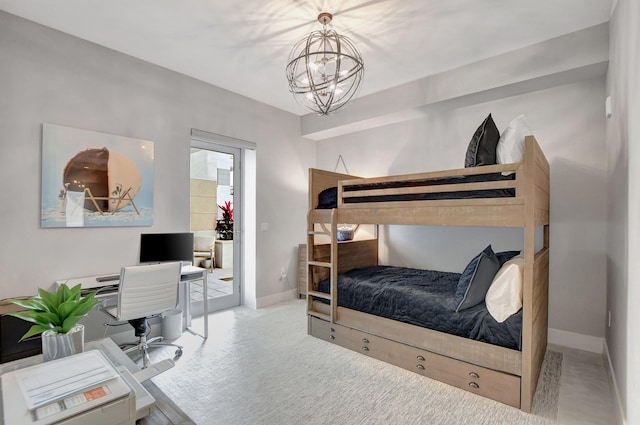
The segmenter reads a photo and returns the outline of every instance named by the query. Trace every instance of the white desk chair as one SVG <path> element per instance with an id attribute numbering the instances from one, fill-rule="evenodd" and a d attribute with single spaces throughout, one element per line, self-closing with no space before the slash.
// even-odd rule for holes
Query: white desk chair
<path id="1" fill-rule="evenodd" d="M 175 344 L 162 342 L 163 337 L 155 337 L 147 340 L 146 336 L 149 330 L 147 317 L 160 314 L 177 306 L 181 265 L 180 261 L 158 264 L 122 267 L 121 271 L 117 306 L 105 310 L 110 316 L 120 321 L 128 321 L 134 329 L 138 341 L 120 345 L 126 354 L 138 349 L 142 354 L 143 360 L 143 368 L 149 367 L 150 363 L 148 348 L 156 346 L 173 346 L 178 348 L 175 353 L 178 358 L 182 353 L 182 346 Z"/>

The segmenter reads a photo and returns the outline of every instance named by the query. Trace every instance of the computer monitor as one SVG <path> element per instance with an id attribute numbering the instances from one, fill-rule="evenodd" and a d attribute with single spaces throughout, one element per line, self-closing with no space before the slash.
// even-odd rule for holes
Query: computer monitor
<path id="1" fill-rule="evenodd" d="M 144 264 L 172 261 L 181 261 L 191 263 L 193 262 L 194 248 L 194 238 L 193 233 L 151 233 L 147 234 L 141 234 L 140 243 L 140 250 L 139 263 Z"/>

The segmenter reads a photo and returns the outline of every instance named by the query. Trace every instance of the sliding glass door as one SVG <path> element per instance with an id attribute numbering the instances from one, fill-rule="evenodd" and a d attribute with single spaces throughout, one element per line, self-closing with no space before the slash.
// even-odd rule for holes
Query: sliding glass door
<path id="1" fill-rule="evenodd" d="M 208 308 L 211 312 L 240 305 L 241 261 L 241 242 L 240 238 L 242 221 L 241 166 L 241 152 L 239 148 L 192 140 L 190 163 L 191 192 L 190 205 L 191 230 L 194 234 L 194 265 L 208 269 Z M 203 297 L 202 286 L 192 285 L 192 308 L 195 314 L 201 313 L 203 308 Z"/>

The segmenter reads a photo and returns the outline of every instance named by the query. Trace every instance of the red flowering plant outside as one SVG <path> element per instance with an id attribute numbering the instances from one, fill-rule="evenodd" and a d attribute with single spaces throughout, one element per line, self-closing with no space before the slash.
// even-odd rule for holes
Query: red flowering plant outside
<path id="1" fill-rule="evenodd" d="M 218 206 L 223 212 L 223 219 L 229 221 L 233 221 L 233 209 L 231 205 L 231 201 L 226 201 L 222 207 L 222 205 L 218 205 Z"/>
<path id="2" fill-rule="evenodd" d="M 233 240 L 233 209 L 230 201 L 226 201 L 223 205 L 217 205 L 222 211 L 222 219 L 218 220 L 216 226 L 217 238 L 221 240 Z"/>

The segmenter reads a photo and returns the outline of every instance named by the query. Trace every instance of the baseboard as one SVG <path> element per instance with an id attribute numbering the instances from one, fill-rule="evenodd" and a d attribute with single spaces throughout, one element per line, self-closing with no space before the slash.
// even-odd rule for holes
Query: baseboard
<path id="1" fill-rule="evenodd" d="M 282 292 L 263 297 L 257 298 L 256 301 L 256 308 L 261 308 L 273 305 L 296 298 L 295 291 L 291 290 L 286 291 Z"/>
<path id="2" fill-rule="evenodd" d="M 257 309 L 257 302 L 256 298 L 251 297 L 247 297 L 242 299 L 242 306 L 253 309 Z"/>
<path id="3" fill-rule="evenodd" d="M 576 349 L 602 354 L 604 350 L 604 339 L 587 335 L 581 334 L 549 328 L 548 331 L 548 342 L 554 344 Z"/>
<path id="4" fill-rule="evenodd" d="M 616 417 L 616 425 L 626 425 L 624 409 L 620 395 L 619 389 L 616 377 L 614 371 L 607 343 L 605 338 L 604 343 L 605 358 L 607 363 L 607 373 L 609 381 L 610 386 L 613 390 L 614 404 L 616 407 L 615 411 Z"/>

